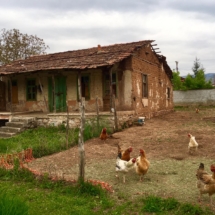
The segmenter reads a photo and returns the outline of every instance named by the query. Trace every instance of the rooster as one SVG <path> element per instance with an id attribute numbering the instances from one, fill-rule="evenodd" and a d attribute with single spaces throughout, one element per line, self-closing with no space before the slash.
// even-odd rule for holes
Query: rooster
<path id="1" fill-rule="evenodd" d="M 105 143 L 105 141 L 108 137 L 107 130 L 106 128 L 103 128 L 100 135 L 100 139 L 104 141 Z"/>
<path id="2" fill-rule="evenodd" d="M 125 183 L 125 174 L 134 167 L 135 161 L 136 163 L 136 158 L 133 158 L 128 161 L 126 161 L 119 158 L 121 157 L 117 157 L 116 164 L 116 172 L 120 172 L 123 173 L 123 183 Z M 119 179 L 119 177 L 117 173 L 116 177 Z"/>
<path id="3" fill-rule="evenodd" d="M 128 147 L 127 149 L 123 150 L 121 148 L 119 144 L 118 145 L 118 155 L 121 160 L 129 161 L 130 159 L 130 154 L 132 151 L 133 150 L 132 147 Z"/>
<path id="4" fill-rule="evenodd" d="M 210 203 L 212 206 L 212 196 L 215 192 L 215 165 L 211 165 L 210 170 L 211 168 L 212 174 L 212 175 L 208 173 L 204 170 L 204 164 L 202 163 L 200 163 L 199 168 L 198 167 L 196 175 L 197 179 L 197 188 L 198 188 L 200 193 L 199 200 L 200 202 L 203 194 L 208 194 L 210 199 Z"/>
<path id="5" fill-rule="evenodd" d="M 198 145 L 197 141 L 196 141 L 194 136 L 192 136 L 189 132 L 188 136 L 190 139 L 188 146 L 188 152 L 191 154 L 193 150 L 197 151 L 198 147 Z"/>
<path id="6" fill-rule="evenodd" d="M 140 177 L 140 181 L 144 180 L 143 179 L 143 177 L 147 172 L 149 168 L 150 164 L 150 163 L 147 159 L 145 153 L 145 151 L 141 149 L 140 150 L 140 154 L 138 158 L 136 159 L 135 168 L 136 172 Z"/>

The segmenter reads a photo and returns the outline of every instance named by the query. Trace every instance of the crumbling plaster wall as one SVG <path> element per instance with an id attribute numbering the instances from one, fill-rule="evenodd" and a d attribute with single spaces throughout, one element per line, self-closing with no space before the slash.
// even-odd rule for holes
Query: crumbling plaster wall
<path id="1" fill-rule="evenodd" d="M 87 111 L 96 111 L 96 99 L 98 96 L 98 103 L 100 107 L 103 105 L 102 96 L 103 91 L 102 86 L 102 71 L 98 69 L 94 69 L 96 70 L 90 70 L 82 72 L 81 74 L 84 75 L 88 74 L 90 78 L 90 100 L 86 100 L 85 103 L 86 112 Z M 67 99 L 69 108 L 69 112 L 70 111 L 78 110 L 77 91 L 78 90 L 77 83 L 77 73 L 68 72 L 64 74 L 67 76 Z"/>
<path id="2" fill-rule="evenodd" d="M 172 86 L 171 82 L 165 72 L 165 71 L 155 55 L 151 50 L 149 46 L 142 49 L 132 57 L 132 68 L 133 70 L 132 75 L 133 95 L 132 95 L 134 106 L 136 113 L 141 113 L 141 112 L 150 118 L 151 117 L 157 115 L 161 112 L 168 111 L 173 109 L 173 97 Z M 146 74 L 148 78 L 148 98 L 143 98 L 142 93 L 142 74 Z M 170 89 L 170 98 L 168 98 L 167 91 L 168 86 Z"/>
<path id="3" fill-rule="evenodd" d="M 44 71 L 37 74 L 33 73 L 28 73 L 21 75 L 14 76 L 12 79 L 17 81 L 18 89 L 18 103 L 13 103 L 13 111 L 19 112 L 26 111 L 40 111 L 47 112 L 46 104 L 47 102 L 48 107 L 48 79 L 52 75 Z M 96 97 L 100 98 L 98 99 L 99 106 L 102 106 L 103 103 L 102 98 L 102 71 L 97 69 L 98 70 L 91 70 L 83 72 L 82 74 L 90 74 L 90 100 L 85 100 L 86 111 L 96 111 Z M 77 74 L 73 71 L 59 71 L 59 73 L 66 77 L 67 93 L 66 98 L 68 102 L 69 111 L 73 111 L 78 110 L 77 93 L 78 88 L 77 87 Z M 39 77 L 43 88 L 43 94 L 38 89 L 37 94 L 37 101 L 26 101 L 26 79 L 35 77 L 37 86 L 39 86 Z M 10 102 L 8 102 L 8 90 L 6 90 L 7 111 L 10 111 Z M 8 82 L 6 79 L 6 89 L 8 89 Z M 45 101 L 44 99 L 45 96 Z"/>
<path id="4" fill-rule="evenodd" d="M 43 94 L 38 91 L 37 92 L 37 101 L 26 101 L 26 80 L 29 78 L 34 78 L 38 81 L 36 81 L 37 86 L 39 86 L 39 79 L 37 74 L 33 74 L 27 73 L 28 74 L 19 75 L 12 77 L 12 80 L 16 80 L 17 81 L 18 93 L 18 101 L 17 103 L 13 103 L 12 108 L 12 110 L 17 112 L 28 111 L 41 111 L 45 112 L 46 110 L 46 105 L 45 103 Z M 48 99 L 48 78 L 46 74 L 40 73 L 42 74 L 39 74 L 40 79 L 43 86 L 44 96 L 45 94 L 47 101 Z M 10 103 L 8 100 L 8 81 L 9 79 L 7 77 L 6 84 L 6 102 L 7 100 L 6 107 L 7 111 L 10 111 Z"/>

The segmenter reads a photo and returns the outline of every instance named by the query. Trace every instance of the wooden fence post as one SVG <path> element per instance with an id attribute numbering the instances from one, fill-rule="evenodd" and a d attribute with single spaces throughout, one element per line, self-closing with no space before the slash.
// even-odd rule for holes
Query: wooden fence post
<path id="1" fill-rule="evenodd" d="M 113 96 L 112 82 L 112 66 L 109 71 L 109 81 L 110 81 L 109 85 L 110 89 L 110 113 L 113 107 L 113 98 L 112 94 Z"/>
<path id="2" fill-rule="evenodd" d="M 97 128 L 99 128 L 99 110 L 98 97 L 96 97 L 96 105 L 97 119 Z"/>
<path id="3" fill-rule="evenodd" d="M 67 111 L 67 119 L 66 132 L 66 147 L 68 150 L 68 143 L 69 129 L 69 113 L 68 106 L 68 102 L 66 102 L 67 107 L 66 105 Z"/>
<path id="4" fill-rule="evenodd" d="M 84 98 L 82 98 L 82 102 L 79 103 L 79 108 L 81 116 L 80 128 L 79 133 L 79 153 L 80 157 L 79 164 L 79 179 L 84 180 L 85 174 L 85 158 L 84 141 L 84 133 L 85 117 L 85 102 Z"/>
<path id="5" fill-rule="evenodd" d="M 79 103 L 80 121 L 79 138 L 79 176 L 79 180 L 84 180 L 85 176 L 85 158 L 84 141 L 84 133 L 85 115 L 85 98 L 82 98 L 81 81 L 81 72 L 79 72 L 78 75 L 78 93 Z"/>
<path id="6" fill-rule="evenodd" d="M 113 103 L 114 117 L 115 130 L 118 131 L 118 121 L 116 109 L 115 102 L 115 96 L 114 93 L 112 98 L 114 99 L 112 99 Z"/>

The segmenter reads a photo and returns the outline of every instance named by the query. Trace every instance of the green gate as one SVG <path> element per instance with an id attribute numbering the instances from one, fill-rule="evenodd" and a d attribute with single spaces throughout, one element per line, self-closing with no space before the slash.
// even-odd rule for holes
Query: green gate
<path id="1" fill-rule="evenodd" d="M 49 111 L 52 112 L 56 111 L 57 112 L 66 112 L 66 77 L 62 76 L 56 76 L 55 75 L 54 80 L 50 77 L 48 80 L 49 102 Z M 54 89 L 55 87 L 55 91 L 54 93 Z"/>

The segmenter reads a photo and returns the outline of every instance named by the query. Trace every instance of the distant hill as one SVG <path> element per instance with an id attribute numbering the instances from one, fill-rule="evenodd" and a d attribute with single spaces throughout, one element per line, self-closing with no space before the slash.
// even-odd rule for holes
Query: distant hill
<path id="1" fill-rule="evenodd" d="M 215 78 L 215 73 L 209 73 L 205 74 L 205 78 L 208 82 L 211 78 L 212 82 Z"/>

